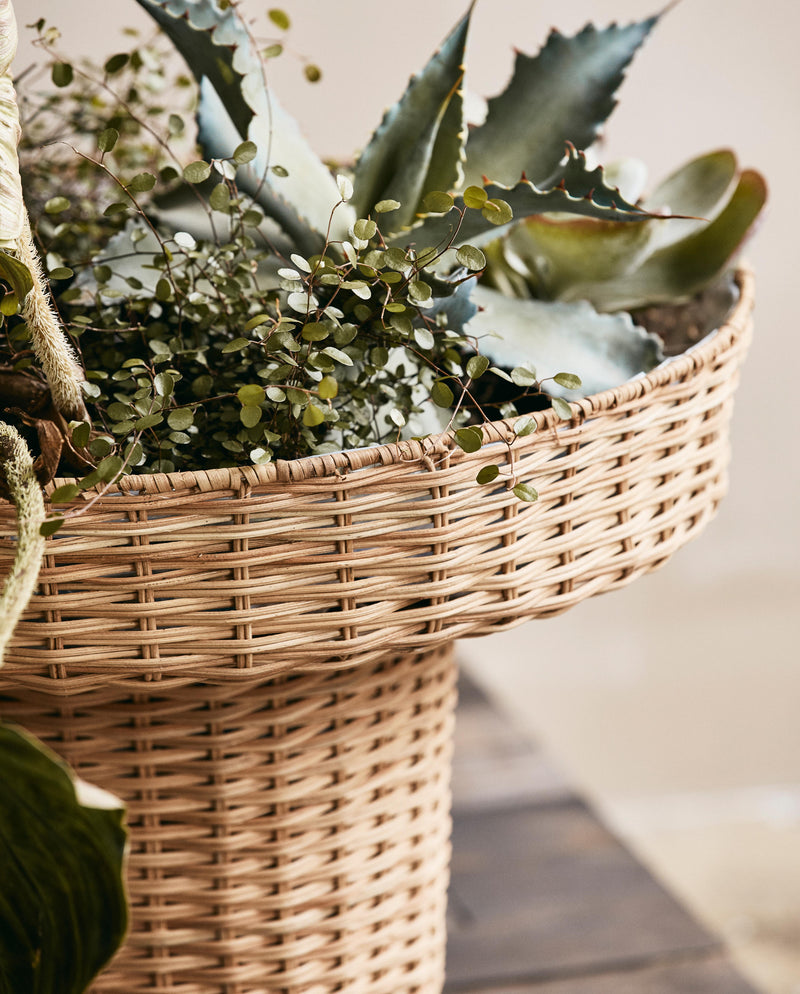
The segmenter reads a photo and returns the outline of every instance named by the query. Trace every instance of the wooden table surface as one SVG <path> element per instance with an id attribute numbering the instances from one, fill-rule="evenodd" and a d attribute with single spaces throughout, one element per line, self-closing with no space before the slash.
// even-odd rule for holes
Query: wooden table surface
<path id="1" fill-rule="evenodd" d="M 752 994 L 758 994 L 732 967 L 719 940 L 698 924 L 601 823 L 540 750 L 490 705 L 475 685 L 461 677 L 454 766 L 454 844 L 448 925 L 447 994 Z"/>

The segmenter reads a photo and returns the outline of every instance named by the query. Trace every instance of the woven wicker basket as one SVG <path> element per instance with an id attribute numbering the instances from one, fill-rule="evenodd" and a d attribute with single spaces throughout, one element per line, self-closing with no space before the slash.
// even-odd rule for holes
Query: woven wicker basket
<path id="1" fill-rule="evenodd" d="M 51 539 L 38 594 L 18 627 L 0 681 L 0 711 L 48 741 L 88 779 L 121 795 L 128 803 L 133 836 L 129 872 L 134 918 L 130 941 L 93 990 L 185 994 L 437 994 L 442 984 L 449 825 L 448 775 L 453 699 L 452 641 L 556 614 L 592 595 L 624 585 L 663 563 L 707 523 L 725 492 L 732 401 L 751 330 L 752 278 L 741 273 L 739 302 L 724 328 L 648 375 L 576 404 L 571 424 L 540 412 L 537 432 L 517 440 L 502 421 L 485 429 L 491 446 L 470 455 L 444 441 L 410 442 L 260 467 L 126 478 Z M 476 471 L 488 461 L 536 486 L 540 501 L 523 505 L 502 479 L 487 487 L 475 483 Z M 14 520 L 10 505 L 0 505 L 0 575 L 13 557 Z"/>

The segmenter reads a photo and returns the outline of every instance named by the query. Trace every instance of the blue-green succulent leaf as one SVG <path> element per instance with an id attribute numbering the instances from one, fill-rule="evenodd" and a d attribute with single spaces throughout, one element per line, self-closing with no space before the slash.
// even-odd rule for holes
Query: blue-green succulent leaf
<path id="1" fill-rule="evenodd" d="M 518 54 L 510 83 L 503 93 L 489 101 L 486 122 L 471 131 L 467 144 L 466 184 L 478 184 L 482 175 L 498 183 L 512 183 L 523 173 L 536 184 L 542 184 L 557 170 L 566 140 L 583 149 L 588 148 L 598 136 L 602 125 L 615 106 L 614 94 L 623 80 L 625 69 L 657 21 L 657 15 L 640 22 L 621 27 L 614 24 L 601 31 L 589 24 L 575 36 L 567 37 L 554 30 L 536 57 Z"/>
<path id="2" fill-rule="evenodd" d="M 320 245 L 328 227 L 334 207 L 342 199 L 333 176 L 309 145 L 292 118 L 280 106 L 266 86 L 263 64 L 233 4 L 222 11 L 215 0 L 137 0 L 159 23 L 184 58 L 201 86 L 201 102 L 198 114 L 201 144 L 207 157 L 228 158 L 243 139 L 254 141 L 260 151 L 257 159 L 247 167 L 250 189 L 257 192 L 257 201 L 269 216 L 275 216 L 304 250 Z M 355 214 L 347 207 L 335 211 L 331 238 L 344 237 Z M 271 172 L 278 165 L 285 176 Z"/>
<path id="3" fill-rule="evenodd" d="M 744 170 L 731 197 L 714 219 L 692 234 L 653 253 L 634 272 L 616 279 L 583 286 L 580 292 L 602 311 L 634 308 L 657 303 L 676 303 L 688 300 L 727 268 L 760 215 L 767 198 L 767 188 L 763 177 L 755 171 Z"/>
<path id="4" fill-rule="evenodd" d="M 490 183 L 484 187 L 489 200 L 499 200 L 509 205 L 513 214 L 512 223 L 517 223 L 523 218 L 550 212 L 559 212 L 600 219 L 638 222 L 652 215 L 625 200 L 617 189 L 609 186 L 604 182 L 602 166 L 588 170 L 584 154 L 569 147 L 567 164 L 562 169 L 559 185 L 545 190 L 539 189 L 526 179 L 511 187 Z M 456 197 L 455 209 L 444 215 L 427 215 L 409 230 L 395 235 L 390 241 L 398 246 L 413 240 L 419 245 L 441 245 L 454 238 L 456 246 L 466 243 L 479 246 L 494 240 L 508 228 L 508 224 L 497 225 L 482 210 L 465 208 L 463 198 Z M 457 232 L 458 211 L 466 211 Z"/>
<path id="5" fill-rule="evenodd" d="M 0 994 L 81 994 L 120 945 L 127 926 L 127 906 L 122 871 L 126 840 L 121 802 L 109 794 L 75 780 L 63 763 L 40 743 L 22 731 L 0 723 L 0 785 L 3 799 L 0 815 Z"/>
<path id="6" fill-rule="evenodd" d="M 399 201 L 403 207 L 392 215 L 391 222 L 398 227 L 410 223 L 424 194 L 434 189 L 447 190 L 455 188 L 461 180 L 466 133 L 461 86 L 464 70 L 464 53 L 472 6 L 419 74 L 412 78 L 401 100 L 388 110 L 357 162 L 354 175 L 354 205 L 359 216 L 366 216 L 380 200 L 391 199 Z"/>
<path id="7" fill-rule="evenodd" d="M 538 377 L 547 377 L 566 370 L 579 376 L 582 384 L 580 390 L 568 390 L 549 381 L 542 385 L 553 395 L 573 399 L 616 387 L 631 378 L 654 367 L 662 358 L 660 340 L 634 324 L 628 314 L 598 314 L 588 302 L 550 302 L 510 298 L 495 290 L 478 285 L 472 293 L 473 302 L 480 308 L 468 325 L 467 333 L 480 338 L 480 352 L 498 366 L 509 369 L 529 363 L 536 368 Z"/>

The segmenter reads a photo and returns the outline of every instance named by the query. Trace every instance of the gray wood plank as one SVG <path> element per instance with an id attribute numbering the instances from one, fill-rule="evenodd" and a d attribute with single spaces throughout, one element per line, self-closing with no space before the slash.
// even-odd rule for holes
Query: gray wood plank
<path id="1" fill-rule="evenodd" d="M 448 951 L 448 980 L 451 985 L 489 981 L 554 978 L 562 974 L 609 969 L 671 955 L 717 950 L 720 943 L 701 928 L 593 816 L 586 806 L 576 799 L 562 803 L 467 812 L 455 818 Z"/>
<path id="2" fill-rule="evenodd" d="M 456 718 L 453 770 L 453 804 L 456 812 L 479 808 L 504 807 L 535 802 L 551 802 L 573 796 L 571 788 L 550 757 L 545 754 L 532 739 L 525 735 L 494 708 L 476 685 L 462 674 L 459 683 L 459 701 Z"/>
<path id="3" fill-rule="evenodd" d="M 600 975 L 596 973 L 549 982 L 516 984 L 499 987 L 478 985 L 460 989 L 471 994 L 757 994 L 756 990 L 738 975 L 722 955 L 714 955 L 696 962 L 664 963 Z"/>

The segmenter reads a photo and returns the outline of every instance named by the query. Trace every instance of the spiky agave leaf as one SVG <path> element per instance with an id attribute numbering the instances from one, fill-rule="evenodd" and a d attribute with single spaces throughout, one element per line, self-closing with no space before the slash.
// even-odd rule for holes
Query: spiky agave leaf
<path id="1" fill-rule="evenodd" d="M 467 209 L 456 233 L 458 220 L 456 210 L 443 215 L 426 215 L 409 230 L 393 235 L 392 244 L 405 244 L 412 240 L 418 245 L 440 245 L 453 238 L 456 246 L 466 243 L 478 246 L 493 240 L 507 228 L 524 218 L 550 212 L 562 212 L 588 217 L 629 222 L 638 222 L 652 215 L 642 208 L 625 200 L 619 190 L 605 183 L 602 167 L 587 168 L 585 154 L 569 146 L 559 185 L 541 190 L 525 178 L 512 187 L 488 182 L 484 187 L 488 201 L 502 201 L 510 207 L 513 217 L 499 226 L 492 210 Z M 464 196 L 457 196 L 454 202 L 458 212 L 465 211 Z"/>
<path id="2" fill-rule="evenodd" d="M 518 52 L 511 81 L 503 93 L 489 101 L 486 122 L 471 131 L 467 144 L 466 184 L 476 184 L 484 174 L 497 183 L 513 183 L 523 172 L 536 184 L 543 184 L 556 173 L 567 141 L 582 149 L 588 148 L 596 139 L 604 122 L 616 104 L 614 95 L 624 77 L 624 71 L 661 15 L 655 15 L 641 22 L 622 27 L 614 25 L 600 31 L 590 24 L 575 36 L 567 37 L 554 30 L 538 55 L 532 57 Z"/>
<path id="3" fill-rule="evenodd" d="M 735 156 L 729 150 L 719 150 L 694 159 L 671 175 L 643 204 L 649 211 L 677 212 L 681 217 L 649 217 L 635 225 L 589 218 L 576 218 L 561 214 L 547 214 L 526 219 L 511 229 L 504 244 L 506 262 L 514 271 L 527 279 L 534 296 L 547 299 L 595 299 L 588 288 L 593 284 L 622 277 L 631 272 L 658 248 L 671 244 L 700 229 L 721 210 L 731 192 L 737 169 Z"/>
<path id="4" fill-rule="evenodd" d="M 354 205 L 359 215 L 366 216 L 380 200 L 397 200 L 403 206 L 392 215 L 392 224 L 399 227 L 409 224 L 419 209 L 422 196 L 432 190 L 450 190 L 459 185 L 462 176 L 466 133 L 461 85 L 464 73 L 464 53 L 472 10 L 472 5 L 417 76 L 412 77 L 402 98 L 388 111 L 359 158 L 354 171 Z"/>
<path id="5" fill-rule="evenodd" d="M 336 181 L 265 85 L 263 65 L 234 4 L 222 10 L 216 0 L 136 0 L 161 25 L 201 85 L 201 141 L 208 156 L 220 158 L 229 156 L 243 139 L 254 141 L 260 152 L 258 181 L 248 180 L 250 187 L 257 191 L 257 201 L 266 213 L 293 227 L 293 237 L 317 245 L 326 232 L 333 208 L 341 199 Z M 334 236 L 343 235 L 348 227 L 347 210 L 338 211 L 335 221 L 341 229 Z M 274 166 L 281 166 L 285 176 L 271 172 Z"/>
<path id="6" fill-rule="evenodd" d="M 542 378 L 564 371 L 576 374 L 582 379 L 580 391 L 566 390 L 554 384 L 545 383 L 548 392 L 572 399 L 615 387 L 638 374 L 652 369 L 662 358 L 660 340 L 634 324 L 629 314 L 599 314 L 586 302 L 550 302 L 510 298 L 495 290 L 478 285 L 473 291 L 472 300 L 480 308 L 467 327 L 468 334 L 480 338 L 480 351 L 496 365 L 509 369 L 531 363 Z"/>

